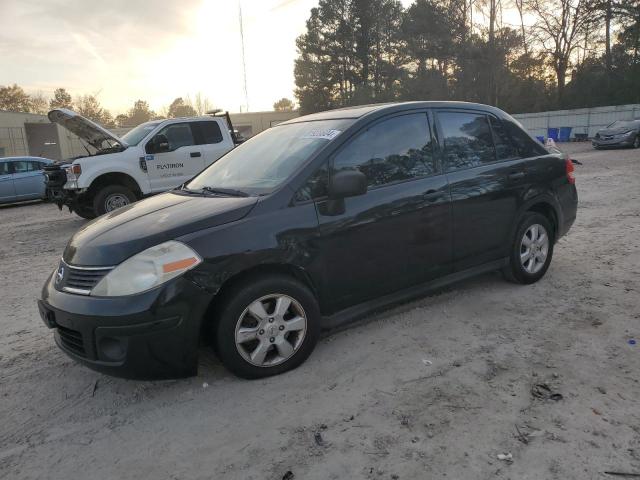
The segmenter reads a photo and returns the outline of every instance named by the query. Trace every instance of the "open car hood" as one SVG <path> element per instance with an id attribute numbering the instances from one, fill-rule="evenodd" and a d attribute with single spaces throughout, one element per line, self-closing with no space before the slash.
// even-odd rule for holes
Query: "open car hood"
<path id="1" fill-rule="evenodd" d="M 93 147 L 97 150 L 101 150 L 105 147 L 104 142 L 107 141 L 120 145 L 124 150 L 128 145 L 124 141 L 96 123 L 68 109 L 61 108 L 52 110 L 48 113 L 48 118 L 52 123 L 56 123 L 73 133 Z"/>

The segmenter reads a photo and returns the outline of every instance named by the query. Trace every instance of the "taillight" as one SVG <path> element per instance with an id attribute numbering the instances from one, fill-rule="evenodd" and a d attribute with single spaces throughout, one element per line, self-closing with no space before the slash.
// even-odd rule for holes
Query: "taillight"
<path id="1" fill-rule="evenodd" d="M 572 159 L 567 158 L 565 162 L 566 168 L 566 173 L 567 179 L 570 184 L 575 184 L 575 179 L 574 166 L 571 160 Z"/>

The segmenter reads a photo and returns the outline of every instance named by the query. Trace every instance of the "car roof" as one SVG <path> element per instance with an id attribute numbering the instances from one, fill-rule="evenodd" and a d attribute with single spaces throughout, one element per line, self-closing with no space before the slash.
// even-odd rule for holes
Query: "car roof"
<path id="1" fill-rule="evenodd" d="M 54 160 L 42 157 L 30 156 L 13 156 L 11 157 L 0 157 L 0 161 L 22 161 L 26 160 L 35 161 L 40 161 L 53 162 Z"/>
<path id="2" fill-rule="evenodd" d="M 490 111 L 499 115 L 505 114 L 500 110 L 491 106 L 477 103 L 454 101 L 413 101 L 409 102 L 394 102 L 347 107 L 310 114 L 292 119 L 279 125 L 289 124 L 312 121 L 340 119 L 358 119 L 371 114 L 386 112 L 390 113 L 399 111 L 423 108 L 449 108 L 472 109 L 480 109 L 484 111 Z"/>

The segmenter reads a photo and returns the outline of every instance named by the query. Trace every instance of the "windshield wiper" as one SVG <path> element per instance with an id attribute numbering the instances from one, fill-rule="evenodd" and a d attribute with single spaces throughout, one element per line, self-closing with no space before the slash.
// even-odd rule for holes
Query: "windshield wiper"
<path id="1" fill-rule="evenodd" d="M 199 189 L 191 189 L 185 186 L 181 189 L 190 192 L 194 192 L 203 194 L 207 193 L 208 194 L 221 195 L 239 197 L 247 197 L 250 195 L 247 193 L 239 190 L 226 188 L 217 188 L 206 186 Z"/>

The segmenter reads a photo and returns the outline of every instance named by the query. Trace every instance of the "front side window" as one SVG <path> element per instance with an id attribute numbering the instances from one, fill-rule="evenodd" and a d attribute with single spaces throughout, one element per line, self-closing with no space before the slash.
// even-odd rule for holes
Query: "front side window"
<path id="1" fill-rule="evenodd" d="M 187 189 L 197 190 L 205 187 L 234 189 L 253 194 L 262 194 L 271 192 L 307 163 L 313 156 L 332 141 L 354 121 L 350 119 L 335 119 L 331 120 L 300 122 L 280 125 L 264 131 L 241 144 L 226 154 L 187 184 Z"/>
<path id="2" fill-rule="evenodd" d="M 40 170 L 39 166 L 39 162 L 35 162 L 23 160 L 21 161 L 12 161 L 13 165 L 14 173 L 23 173 L 27 172 Z"/>
<path id="3" fill-rule="evenodd" d="M 173 151 L 181 147 L 187 146 L 191 146 L 195 144 L 194 138 L 189 123 L 178 123 L 176 124 L 172 124 L 165 127 L 157 134 L 160 135 L 164 135 L 168 141 L 169 145 L 169 151 Z"/>
<path id="4" fill-rule="evenodd" d="M 8 175 L 11 173 L 9 167 L 9 162 L 0 162 L 0 176 L 7 175 Z"/>
<path id="5" fill-rule="evenodd" d="M 437 164 L 432 151 L 432 142 L 426 113 L 418 113 L 399 116 L 379 122 L 360 134 L 335 156 L 333 164 L 334 172 L 357 169 L 366 175 L 369 188 L 430 175 L 437 173 Z"/>
<path id="6" fill-rule="evenodd" d="M 442 131 L 444 142 L 447 172 L 466 168 L 470 168 L 495 161 L 496 157 L 491 130 L 486 115 L 481 113 L 453 112 L 439 112 L 438 117 Z"/>
<path id="7" fill-rule="evenodd" d="M 301 202 L 324 197 L 328 194 L 328 165 L 325 163 L 322 167 L 318 168 L 305 183 L 295 194 L 295 200 Z"/>

